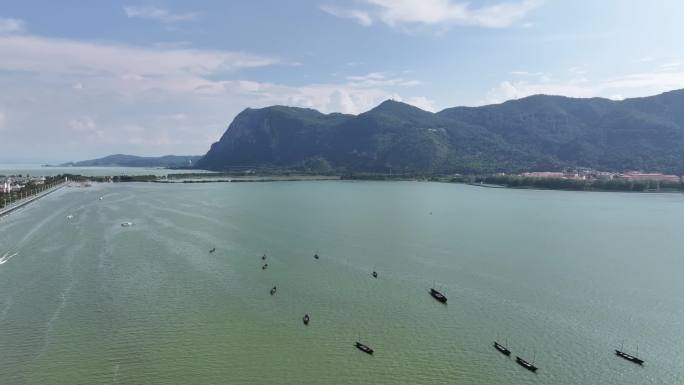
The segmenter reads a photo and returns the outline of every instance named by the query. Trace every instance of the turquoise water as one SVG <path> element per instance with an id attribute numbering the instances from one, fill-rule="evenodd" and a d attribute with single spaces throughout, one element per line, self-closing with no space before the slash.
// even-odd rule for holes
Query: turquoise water
<path id="1" fill-rule="evenodd" d="M 134 184 L 103 184 L 88 188 L 65 188 L 0 221 L 0 256 L 7 251 L 20 253 L 0 266 L 0 384 L 31 384 L 527 384 L 684 384 L 684 288 L 681 231 L 684 218 L 684 196 L 673 194 L 624 194 L 492 189 L 438 183 L 326 181 L 184 185 Z M 538 374 L 528 372 L 490 347 L 496 337 L 507 339 L 513 354 L 536 359 Z M 615 357 L 612 350 L 624 341 L 626 350 L 633 351 L 637 344 L 646 364 L 643 368 Z M 426 292 L 433 282 L 450 297 L 447 307 L 435 302 Z M 372 357 L 357 351 L 352 345 L 359 338 L 376 350 Z M 269 268 L 261 271 L 262 253 L 267 252 Z M 312 316 L 308 328 L 300 321 L 305 312 Z M 273 297 L 267 292 L 274 284 L 279 288 Z M 374 267 L 379 273 L 378 280 L 369 276 Z M 321 260 L 311 258 L 318 248 Z M 119 226 L 129 220 L 134 227 Z"/>

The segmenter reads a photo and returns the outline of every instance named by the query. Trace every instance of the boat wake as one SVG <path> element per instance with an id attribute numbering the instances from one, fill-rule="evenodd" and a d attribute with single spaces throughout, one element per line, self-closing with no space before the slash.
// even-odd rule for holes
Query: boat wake
<path id="1" fill-rule="evenodd" d="M 2 265 L 9 261 L 12 258 L 18 255 L 18 253 L 10 254 L 8 253 L 10 252 L 6 252 L 0 260 L 0 265 Z"/>

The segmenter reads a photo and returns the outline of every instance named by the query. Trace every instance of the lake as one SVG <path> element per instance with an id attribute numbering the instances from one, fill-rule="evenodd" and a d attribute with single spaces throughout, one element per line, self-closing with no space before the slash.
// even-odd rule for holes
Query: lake
<path id="1" fill-rule="evenodd" d="M 396 182 L 310 181 L 304 182 L 187 184 L 96 184 L 90 188 L 64 188 L 0 220 L 0 254 L 20 253 L 0 266 L 0 382 L 4 385 L 35 384 L 344 384 L 684 384 L 684 261 L 681 236 L 684 222 L 684 196 L 677 194 L 630 194 L 494 189 L 453 184 Z M 492 340 L 506 341 L 513 353 L 537 362 L 538 374 L 530 373 L 492 348 Z M 643 368 L 614 356 L 613 350 L 624 342 L 624 349 L 647 360 Z M 447 306 L 434 301 L 426 291 L 434 284 L 449 296 Z M 376 350 L 371 357 L 352 346 L 359 339 Z M 301 322 L 305 312 L 312 317 L 308 327 Z M 265 252 L 269 268 L 261 270 Z M 268 292 L 276 284 L 276 295 Z"/>

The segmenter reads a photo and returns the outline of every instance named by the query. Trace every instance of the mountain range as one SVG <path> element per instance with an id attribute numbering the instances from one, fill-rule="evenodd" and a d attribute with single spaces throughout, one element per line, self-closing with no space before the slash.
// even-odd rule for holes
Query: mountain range
<path id="1" fill-rule="evenodd" d="M 566 167 L 585 167 L 609 171 L 644 170 L 684 174 L 684 90 L 676 90 L 659 95 L 618 101 L 601 98 L 572 98 L 559 96 L 537 95 L 497 104 L 478 107 L 455 107 L 432 113 L 398 101 L 388 100 L 369 111 L 356 115 L 335 113 L 325 114 L 312 109 L 278 106 L 255 109 L 248 108 L 237 115 L 224 134 L 196 164 L 197 168 L 222 171 L 257 167 L 271 167 L 314 171 L 424 173 L 478 173 L 560 169 Z"/>
<path id="2" fill-rule="evenodd" d="M 119 154 L 115 154 L 101 158 L 75 162 L 68 162 L 57 166 L 64 167 L 110 167 L 114 166 L 119 167 L 147 167 L 184 168 L 191 167 L 203 156 L 183 156 L 169 155 L 157 157 L 147 157 Z"/>

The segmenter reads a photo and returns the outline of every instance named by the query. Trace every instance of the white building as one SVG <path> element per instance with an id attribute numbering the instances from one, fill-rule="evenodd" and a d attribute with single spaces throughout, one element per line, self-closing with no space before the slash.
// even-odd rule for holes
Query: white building
<path id="1" fill-rule="evenodd" d="M 11 191 L 11 180 L 8 179 L 4 181 L 1 186 L 2 188 L 2 192 L 5 193 L 10 193 Z"/>

